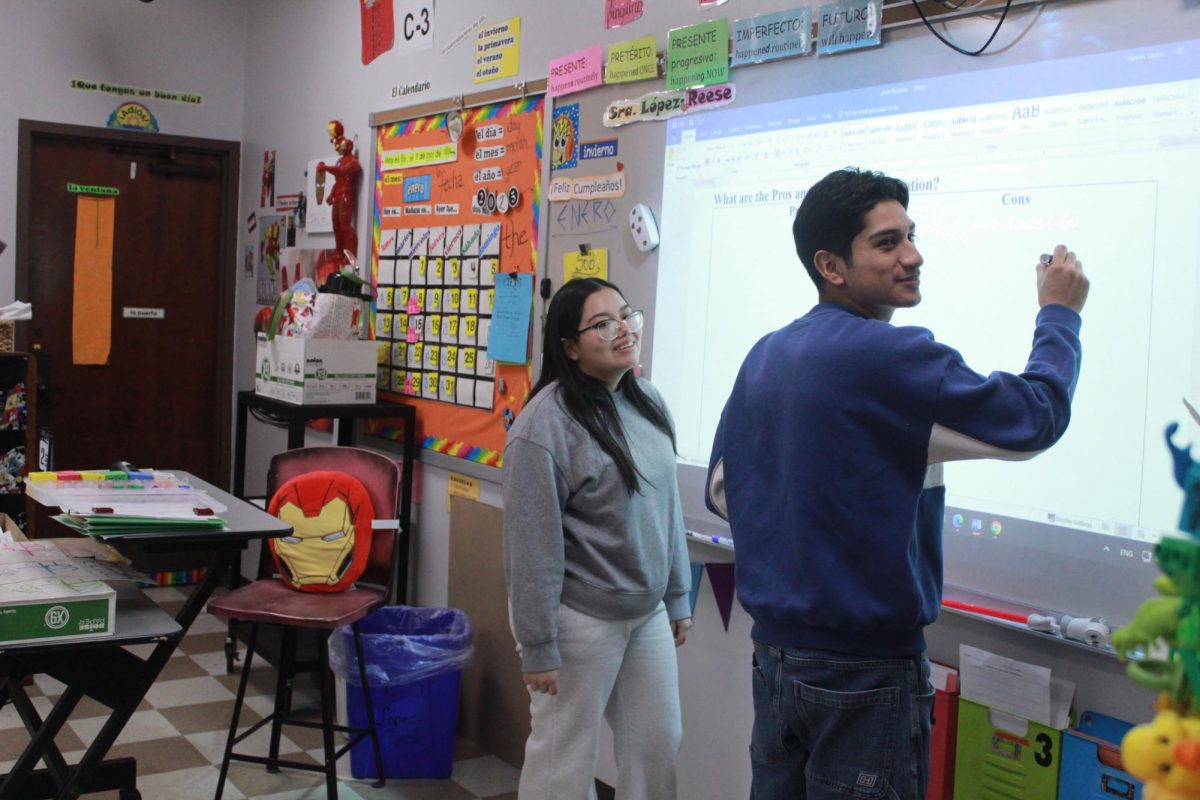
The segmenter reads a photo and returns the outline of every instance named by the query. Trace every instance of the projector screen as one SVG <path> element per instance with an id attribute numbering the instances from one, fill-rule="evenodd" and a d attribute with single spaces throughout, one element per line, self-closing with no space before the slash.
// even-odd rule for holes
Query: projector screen
<path id="1" fill-rule="evenodd" d="M 1026 63 L 743 105 L 666 122 L 651 376 L 675 415 L 688 525 L 704 532 L 721 533 L 718 522 L 696 505 L 719 416 L 746 351 L 762 336 L 802 315 L 817 301 L 816 291 L 795 253 L 790 224 L 807 187 L 832 170 L 848 165 L 881 171 L 908 181 L 918 246 L 924 257 L 921 305 L 895 313 L 892 323 L 927 327 L 978 372 L 1023 370 L 1037 313 L 1035 267 L 1038 256 L 1062 242 L 1077 252 L 1093 282 L 1082 330 L 1083 365 L 1068 432 L 1055 448 L 1028 462 L 964 461 L 947 465 L 946 583 L 1033 607 L 1124 622 L 1151 591 L 1153 543 L 1177 526 L 1181 500 L 1162 433 L 1167 422 L 1187 418 L 1180 398 L 1200 399 L 1198 302 L 1200 250 L 1200 39 L 1119 50 L 1079 46 L 1087 54 L 1058 57 L 1048 45 Z M 1197 30 L 1196 14 L 1186 11 L 1188 26 L 1164 26 L 1162 35 Z"/>

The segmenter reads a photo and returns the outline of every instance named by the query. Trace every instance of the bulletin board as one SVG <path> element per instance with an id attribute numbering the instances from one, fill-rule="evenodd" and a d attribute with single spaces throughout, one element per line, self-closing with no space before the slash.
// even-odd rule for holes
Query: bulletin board
<path id="1" fill-rule="evenodd" d="M 456 143 L 450 136 L 447 111 L 376 127 L 372 272 L 377 298 L 372 321 L 379 347 L 378 388 L 381 399 L 415 404 L 419 442 L 426 449 L 492 466 L 500 466 L 506 431 L 530 394 L 531 378 L 528 322 L 516 326 L 518 356 L 503 363 L 491 358 L 502 321 L 512 324 L 511 314 L 501 319 L 496 297 L 513 301 L 515 291 L 529 314 L 538 263 L 538 228 L 541 199 L 543 96 L 538 94 L 461 110 L 462 132 Z M 370 432 L 391 439 L 404 434 L 382 422 Z"/>

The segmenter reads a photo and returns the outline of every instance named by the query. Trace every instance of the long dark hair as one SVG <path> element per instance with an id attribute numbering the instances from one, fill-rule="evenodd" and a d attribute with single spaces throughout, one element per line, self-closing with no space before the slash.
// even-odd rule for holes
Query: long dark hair
<path id="1" fill-rule="evenodd" d="M 623 296 L 618 287 L 604 280 L 592 278 L 580 278 L 565 283 L 550 301 L 545 323 L 540 377 L 531 394 L 536 395 L 554 381 L 558 380 L 560 401 L 568 414 L 588 431 L 603 451 L 612 458 L 629 493 L 640 492 L 640 473 L 633 461 L 622 424 L 611 394 L 603 382 L 584 373 L 575 361 L 567 356 L 564 342 L 578 339 L 584 304 L 589 296 L 604 288 L 612 289 Z M 617 387 L 637 411 L 670 438 L 674 449 L 675 437 L 665 410 L 645 393 L 630 370 L 621 377 Z"/>

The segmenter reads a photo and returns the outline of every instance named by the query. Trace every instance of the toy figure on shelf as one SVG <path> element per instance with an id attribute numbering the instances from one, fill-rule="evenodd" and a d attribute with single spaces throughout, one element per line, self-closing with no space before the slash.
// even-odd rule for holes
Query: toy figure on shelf
<path id="1" fill-rule="evenodd" d="M 263 242 L 263 260 L 269 276 L 274 277 L 279 267 L 281 230 L 279 224 L 274 222 L 265 227 Z"/>
<path id="2" fill-rule="evenodd" d="M 10 494 L 19 493 L 23 490 L 25 467 L 25 450 L 24 446 L 18 446 L 0 456 L 0 494 Z"/>
<path id="3" fill-rule="evenodd" d="M 343 123 L 339 120 L 331 120 L 327 125 L 327 131 L 329 135 L 331 143 L 336 143 L 337 139 L 344 137 L 344 128 Z"/>
<path id="4" fill-rule="evenodd" d="M 3 410 L 0 414 L 0 430 L 24 430 L 26 423 L 26 393 L 24 383 L 17 383 L 4 393 L 2 401 Z"/>
<path id="5" fill-rule="evenodd" d="M 335 164 L 329 165 L 322 161 L 317 165 L 318 181 L 326 173 L 334 175 L 334 184 L 325 201 L 332 206 L 332 220 L 336 248 L 342 263 L 351 263 L 344 253 L 357 253 L 358 241 L 353 220 L 354 184 L 361 171 L 360 163 L 354 153 L 354 143 L 344 136 L 344 129 L 341 122 L 334 120 L 329 123 L 328 128 L 336 151 L 340 157 Z"/>
<path id="6" fill-rule="evenodd" d="M 255 315 L 253 325 L 253 329 L 255 333 L 266 333 L 270 332 L 270 323 L 273 313 L 273 306 L 264 306 L 258 310 Z M 278 333 L 278 323 L 275 332 Z"/>

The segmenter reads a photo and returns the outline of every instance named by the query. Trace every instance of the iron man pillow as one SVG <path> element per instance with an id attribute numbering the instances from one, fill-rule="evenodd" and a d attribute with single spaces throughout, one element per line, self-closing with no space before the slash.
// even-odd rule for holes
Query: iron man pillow
<path id="1" fill-rule="evenodd" d="M 269 540 L 269 547 L 283 581 L 296 590 L 310 592 L 340 592 L 352 586 L 365 570 L 370 552 L 374 510 L 366 489 L 359 480 L 347 474 L 333 471 L 317 471 L 298 476 L 288 481 L 279 488 L 268 505 L 268 511 L 293 527 L 293 534 Z"/>

